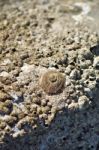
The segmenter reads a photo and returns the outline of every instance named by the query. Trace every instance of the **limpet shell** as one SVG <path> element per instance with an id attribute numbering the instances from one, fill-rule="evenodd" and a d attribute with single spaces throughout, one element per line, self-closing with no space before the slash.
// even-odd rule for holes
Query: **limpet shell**
<path id="1" fill-rule="evenodd" d="M 65 82 L 65 78 L 63 74 L 55 70 L 50 70 L 48 71 L 44 74 L 41 76 L 40 81 L 39 80 L 40 85 L 44 91 L 48 94 L 55 94 L 59 92 L 63 89 Z"/>

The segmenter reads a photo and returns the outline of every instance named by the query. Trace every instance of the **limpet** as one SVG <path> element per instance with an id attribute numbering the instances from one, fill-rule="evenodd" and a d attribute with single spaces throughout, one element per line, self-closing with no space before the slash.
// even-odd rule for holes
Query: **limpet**
<path id="1" fill-rule="evenodd" d="M 55 94 L 59 92 L 63 89 L 65 82 L 65 78 L 63 74 L 55 70 L 50 70 L 48 71 L 41 76 L 40 80 L 39 84 L 40 82 L 40 85 L 44 91 L 48 94 Z"/>

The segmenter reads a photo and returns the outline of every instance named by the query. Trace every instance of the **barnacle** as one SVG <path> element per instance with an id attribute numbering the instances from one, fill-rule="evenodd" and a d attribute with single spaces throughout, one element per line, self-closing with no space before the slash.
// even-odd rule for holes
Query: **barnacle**
<path id="1" fill-rule="evenodd" d="M 49 94 L 55 94 L 59 92 L 63 89 L 65 81 L 65 78 L 63 74 L 55 70 L 50 70 L 48 71 L 44 74 L 41 76 L 40 81 L 40 85 L 45 92 Z"/>

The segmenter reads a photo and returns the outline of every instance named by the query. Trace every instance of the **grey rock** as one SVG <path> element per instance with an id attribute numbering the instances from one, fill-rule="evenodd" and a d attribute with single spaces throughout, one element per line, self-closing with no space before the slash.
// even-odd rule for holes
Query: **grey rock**
<path id="1" fill-rule="evenodd" d="M 80 79 L 80 71 L 76 69 L 72 70 L 72 72 L 70 74 L 70 78 L 76 80 Z"/>
<path id="2" fill-rule="evenodd" d="M 89 97 L 82 95 L 84 96 L 79 97 L 78 101 L 79 107 L 79 109 L 84 109 L 88 107 L 90 103 L 89 99 L 87 98 Z"/>
<path id="3" fill-rule="evenodd" d="M 99 68 L 99 56 L 94 58 L 93 67 L 98 68 Z"/>

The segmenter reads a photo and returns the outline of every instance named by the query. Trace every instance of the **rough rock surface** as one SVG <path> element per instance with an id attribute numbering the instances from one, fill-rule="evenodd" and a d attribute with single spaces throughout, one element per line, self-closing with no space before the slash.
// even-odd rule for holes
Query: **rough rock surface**
<path id="1" fill-rule="evenodd" d="M 0 3 L 0 150 L 23 150 L 90 150 L 99 150 L 99 35 L 87 24 L 89 19 L 86 12 L 80 13 L 85 10 L 82 8 L 81 10 L 80 5 L 69 0 L 68 1 L 62 0 L 61 2 L 58 0 L 22 0 L 20 1 L 16 0 L 2 1 Z M 51 69 L 53 69 L 63 74 L 64 74 L 65 82 L 64 88 L 61 92 L 50 95 L 43 91 L 43 90 L 39 85 L 39 80 L 44 73 Z M 81 19 L 85 18 L 85 20 L 80 22 L 75 21 L 75 15 L 79 12 L 81 15 Z M 93 2 L 88 2 L 92 5 L 93 5 Z"/>

